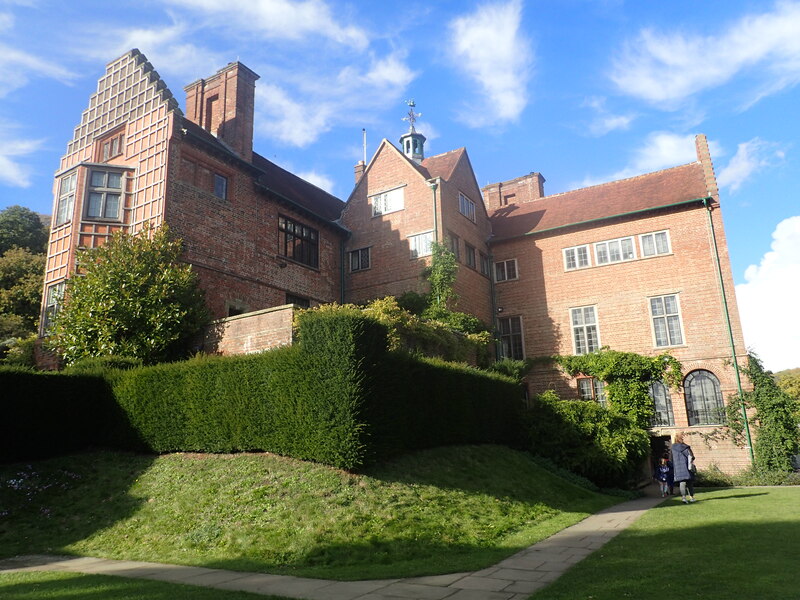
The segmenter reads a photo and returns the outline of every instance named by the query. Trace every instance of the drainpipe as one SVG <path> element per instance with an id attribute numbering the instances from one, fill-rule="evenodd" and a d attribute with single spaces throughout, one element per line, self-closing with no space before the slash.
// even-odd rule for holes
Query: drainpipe
<path id="1" fill-rule="evenodd" d="M 707 210 L 709 226 L 711 233 L 718 278 L 722 296 L 723 306 L 723 312 L 727 329 L 738 391 L 741 403 L 741 408 L 751 464 L 754 464 L 754 456 L 751 436 L 743 394 L 740 371 L 737 359 L 729 311 L 722 272 L 718 246 L 716 238 L 712 214 L 712 207 L 710 203 L 711 198 L 707 197 L 703 199 L 703 204 Z"/>
<path id="2" fill-rule="evenodd" d="M 340 239 L 340 304 L 345 304 L 345 273 L 346 265 L 345 260 L 346 256 L 345 251 L 345 239 Z"/>
<path id="3" fill-rule="evenodd" d="M 439 242 L 438 235 L 437 201 L 436 192 L 439 186 L 440 182 L 440 178 L 437 178 L 429 180 L 427 182 L 432 191 L 433 223 L 433 240 L 438 243 Z"/>

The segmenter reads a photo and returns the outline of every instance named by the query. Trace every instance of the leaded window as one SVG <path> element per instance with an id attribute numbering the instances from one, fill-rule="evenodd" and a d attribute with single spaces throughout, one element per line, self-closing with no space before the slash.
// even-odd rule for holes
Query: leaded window
<path id="1" fill-rule="evenodd" d="M 284 216 L 279 216 L 279 251 L 281 255 L 305 265 L 315 268 L 319 266 L 319 235 L 317 230 Z"/>
<path id="2" fill-rule="evenodd" d="M 653 399 L 654 407 L 654 414 L 652 420 L 652 427 L 665 427 L 674 426 L 675 422 L 669 389 L 663 381 L 652 381 L 649 386 L 649 396 Z"/>
<path id="3" fill-rule="evenodd" d="M 524 359 L 523 340 L 521 318 L 520 316 L 512 316 L 498 319 L 499 337 L 501 345 L 501 357 L 519 360 Z"/>
<path id="4" fill-rule="evenodd" d="M 708 370 L 697 370 L 688 374 L 684 381 L 684 389 L 689 426 L 700 425 L 721 424 L 725 422 L 725 408 L 718 378 Z"/>
<path id="5" fill-rule="evenodd" d="M 595 308 L 594 306 L 583 307 L 571 308 L 570 312 L 575 354 L 580 355 L 596 351 L 600 349 L 598 327 Z"/>
<path id="6" fill-rule="evenodd" d="M 683 337 L 677 295 L 667 295 L 650 298 L 650 308 L 653 326 L 655 345 L 659 347 L 673 346 L 683 344 Z"/>
<path id="7" fill-rule="evenodd" d="M 86 218 L 91 219 L 108 219 L 119 220 L 121 213 L 122 197 L 124 181 L 122 172 L 116 171 L 110 171 L 91 169 L 90 174 L 89 186 L 87 195 Z"/>

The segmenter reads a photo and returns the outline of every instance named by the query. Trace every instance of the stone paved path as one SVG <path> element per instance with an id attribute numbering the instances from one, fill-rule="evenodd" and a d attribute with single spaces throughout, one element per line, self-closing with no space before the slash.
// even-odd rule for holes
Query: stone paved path
<path id="1" fill-rule="evenodd" d="M 578 562 L 599 548 L 636 520 L 648 509 L 660 504 L 664 499 L 652 495 L 653 486 L 647 489 L 650 495 L 610 507 L 488 568 L 475 572 L 413 578 L 345 582 L 155 563 L 82 557 L 76 558 L 60 556 L 30 555 L 0 560 L 0 572 L 61 571 L 121 576 L 154 580 L 310 600 L 527 600 L 530 594 L 552 582 Z"/>

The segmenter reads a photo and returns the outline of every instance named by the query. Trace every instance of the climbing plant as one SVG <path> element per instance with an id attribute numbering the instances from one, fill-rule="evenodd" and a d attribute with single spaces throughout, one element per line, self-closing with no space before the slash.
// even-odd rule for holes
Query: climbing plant
<path id="1" fill-rule="evenodd" d="M 447 308 L 449 302 L 458 300 L 453 289 L 458 269 L 458 264 L 454 253 L 441 243 L 434 242 L 431 247 L 432 252 L 431 265 L 423 272 L 431 285 L 430 306 Z"/>
<path id="2" fill-rule="evenodd" d="M 742 401 L 750 413 L 749 422 L 756 431 L 753 449 L 756 469 L 764 471 L 792 471 L 792 455 L 800 453 L 800 402 L 778 386 L 771 372 L 765 370 L 757 356 L 750 354 L 746 365 L 741 371 L 750 379 L 754 390 L 730 398 L 726 408 L 728 420 L 735 441 L 742 444 L 744 425 L 741 410 Z"/>
<path id="3" fill-rule="evenodd" d="M 604 348 L 599 351 L 577 356 L 560 356 L 555 359 L 572 377 L 581 374 L 594 377 L 604 382 L 607 396 L 612 407 L 631 418 L 640 427 L 644 429 L 649 428 L 654 412 L 653 401 L 649 394 L 650 383 L 654 381 L 663 381 L 672 388 L 681 384 L 682 374 L 680 362 L 669 354 L 663 354 L 653 357 L 649 357 L 634 353 L 617 351 Z"/>

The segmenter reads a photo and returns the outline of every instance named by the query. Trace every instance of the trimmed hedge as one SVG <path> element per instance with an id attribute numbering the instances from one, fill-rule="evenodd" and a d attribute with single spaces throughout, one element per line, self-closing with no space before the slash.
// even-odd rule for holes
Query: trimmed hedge
<path id="1" fill-rule="evenodd" d="M 0 406 L 0 461 L 7 462 L 45 458 L 80 450 L 93 445 L 104 445 L 110 441 L 106 435 L 108 424 L 117 423 L 117 430 L 121 416 L 115 405 L 109 384 L 102 378 L 88 376 L 41 373 L 22 368 L 0 367 L 0 386 L 3 391 L 3 400 Z"/>
<path id="2" fill-rule="evenodd" d="M 41 403 L 12 402 L 14 422 L 34 431 L 44 421 L 42 433 L 12 456 L 16 459 L 77 450 L 88 445 L 104 444 L 113 448 L 162 452 L 185 451 L 208 452 L 269 451 L 351 470 L 406 451 L 442 445 L 470 443 L 517 444 L 521 438 L 519 422 L 522 393 L 518 385 L 507 378 L 460 365 L 387 353 L 386 327 L 356 311 L 345 310 L 308 312 L 298 318 L 300 344 L 255 355 L 230 357 L 200 357 L 183 362 L 105 371 L 106 377 L 22 372 L 3 375 L 0 385 L 11 379 L 17 387 L 9 397 L 24 399 L 33 388 Z M 90 364 L 85 371 L 95 374 L 97 365 Z M 58 423 L 67 424 L 68 430 L 59 430 Z"/>
<path id="3" fill-rule="evenodd" d="M 646 430 L 642 429 L 629 417 L 593 402 L 574 400 L 561 400 L 552 392 L 537 397 L 532 408 L 527 411 L 524 419 L 528 434 L 528 450 L 537 455 L 548 458 L 558 465 L 588 479 L 600 487 L 628 487 L 637 480 L 642 462 L 649 454 L 649 436 Z"/>

